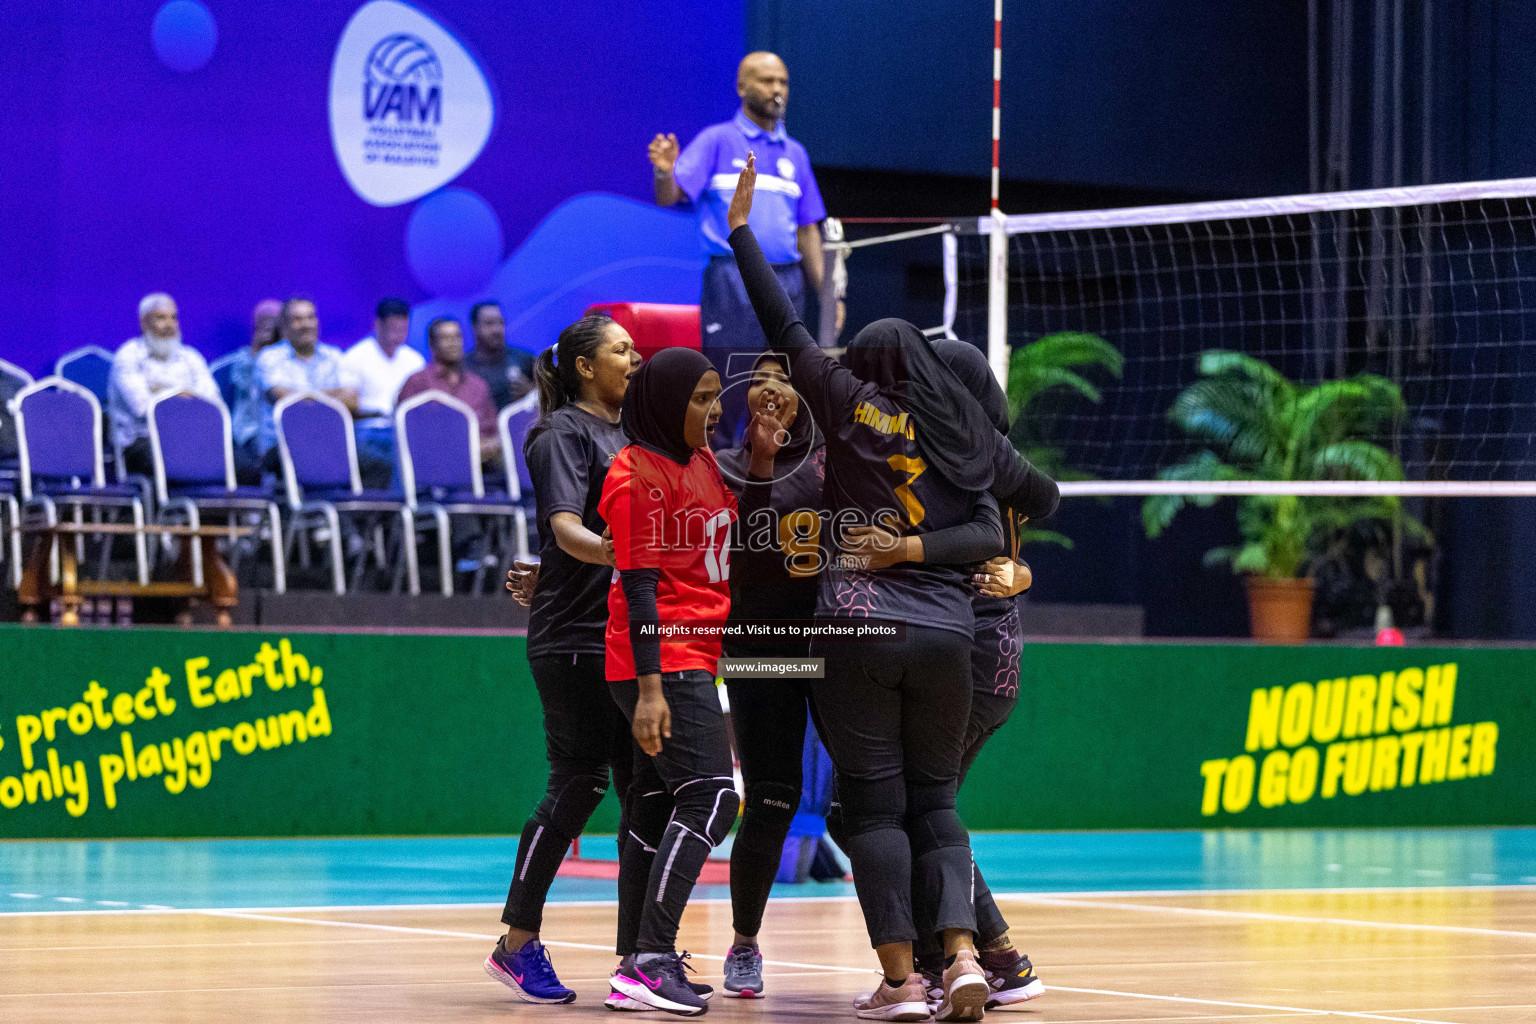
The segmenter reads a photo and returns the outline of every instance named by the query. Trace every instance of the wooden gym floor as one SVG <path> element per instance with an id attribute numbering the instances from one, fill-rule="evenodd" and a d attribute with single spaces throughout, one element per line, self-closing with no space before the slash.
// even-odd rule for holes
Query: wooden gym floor
<path id="1" fill-rule="evenodd" d="M 1018 944 L 1031 955 L 1048 990 L 1000 1020 L 1080 1023 L 1340 1020 L 1483 1024 L 1536 1021 L 1536 835 L 1528 830 L 1430 830 L 1405 832 L 1111 834 L 978 836 L 978 860 L 1013 894 L 1000 900 Z M 499 931 L 499 894 L 514 839 L 138 843 L 0 843 L 0 1022 L 405 1022 L 604 1018 L 613 924 L 612 904 L 584 897 L 611 882 L 560 879 L 544 927 L 558 971 L 580 998 L 569 1007 L 528 1007 L 484 975 L 480 964 Z M 778 886 L 763 929 L 768 996 L 751 1002 L 715 998 L 709 1019 L 777 1021 L 851 1020 L 850 999 L 877 978 L 856 903 L 836 886 Z M 720 887 L 706 886 L 686 914 L 680 945 L 693 950 L 700 978 L 718 983 L 721 956 L 730 940 L 730 908 Z M 263 887 L 268 897 L 244 905 L 199 899 L 210 885 L 244 897 Z M 1015 873 L 1032 862 L 1043 885 L 1030 887 Z M 1188 883 L 1180 885 L 1144 885 L 1149 872 Z M 1062 891 L 1073 877 L 1092 883 L 1093 891 Z M 1218 887 L 1246 870 L 1253 885 Z M 470 870 L 475 849 L 495 855 Z M 454 899 L 462 890 L 480 893 L 475 903 Z M 447 898 L 408 903 L 411 892 Z M 1146 862 L 1161 847 L 1166 864 Z"/>

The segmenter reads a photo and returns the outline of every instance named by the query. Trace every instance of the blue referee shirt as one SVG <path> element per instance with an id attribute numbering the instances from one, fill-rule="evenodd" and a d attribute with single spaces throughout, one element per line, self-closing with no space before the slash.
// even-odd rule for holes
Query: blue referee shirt
<path id="1" fill-rule="evenodd" d="M 796 243 L 797 227 L 822 221 L 827 214 L 804 146 L 786 135 L 781 121 L 772 132 L 766 132 L 739 111 L 732 120 L 706 127 L 681 151 L 674 168 L 674 180 L 695 204 L 703 246 L 709 255 L 732 256 L 727 218 L 729 204 L 749 152 L 755 154 L 758 173 L 754 203 L 749 223 L 768 261 L 777 264 L 797 262 L 800 258 Z"/>

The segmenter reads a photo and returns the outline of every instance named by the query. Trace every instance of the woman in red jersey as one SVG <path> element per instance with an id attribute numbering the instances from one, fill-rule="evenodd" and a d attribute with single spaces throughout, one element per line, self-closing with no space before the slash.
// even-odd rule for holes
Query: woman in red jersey
<path id="1" fill-rule="evenodd" d="M 737 815 L 731 756 L 714 677 L 721 651 L 720 630 L 730 609 L 729 570 L 737 500 L 725 483 L 706 441 L 719 416 L 720 380 L 707 358 L 693 349 L 666 349 L 644 364 L 631 380 L 621 420 L 630 443 L 614 458 L 598 507 L 612 534 L 619 578 L 610 587 L 605 669 L 613 697 L 629 719 L 639 747 L 627 816 L 631 834 L 620 853 L 620 953 L 632 928 L 637 940 L 610 980 L 615 991 L 649 1006 L 685 1016 L 704 1012 L 705 1000 L 689 983 L 675 944 L 679 919 L 709 851 L 727 835 Z M 754 417 L 751 477 L 767 482 L 783 430 L 775 419 Z M 769 486 L 745 488 L 742 511 L 767 498 Z"/>

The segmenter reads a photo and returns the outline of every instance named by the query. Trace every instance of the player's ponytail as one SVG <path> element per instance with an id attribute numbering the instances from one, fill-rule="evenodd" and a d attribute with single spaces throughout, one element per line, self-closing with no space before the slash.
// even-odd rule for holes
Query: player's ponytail
<path id="1" fill-rule="evenodd" d="M 547 417 L 557 409 L 579 397 L 582 380 L 576 369 L 576 359 L 581 358 L 593 359 L 613 320 L 605 315 L 595 314 L 586 316 L 562 330 L 556 344 L 543 351 L 537 358 L 534 365 L 534 380 L 540 396 L 541 417 Z"/>

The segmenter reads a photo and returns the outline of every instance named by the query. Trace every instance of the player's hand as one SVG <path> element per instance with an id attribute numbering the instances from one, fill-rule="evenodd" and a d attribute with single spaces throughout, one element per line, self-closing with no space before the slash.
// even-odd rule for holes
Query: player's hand
<path id="1" fill-rule="evenodd" d="M 508 571 L 507 576 L 506 589 L 511 592 L 515 600 L 525 607 L 529 607 L 539 574 L 539 563 L 532 563 L 515 560 L 513 569 Z"/>
<path id="2" fill-rule="evenodd" d="M 663 739 L 671 739 L 671 719 L 669 706 L 661 692 L 659 676 L 642 677 L 639 696 L 632 721 L 632 735 L 643 751 L 649 756 L 657 756 L 662 751 Z M 654 687 L 644 686 L 645 678 L 656 680 Z"/>
<path id="3" fill-rule="evenodd" d="M 601 536 L 602 544 L 603 563 L 612 568 L 617 568 L 615 549 L 611 528 L 606 526 Z"/>
<path id="4" fill-rule="evenodd" d="M 737 186 L 728 210 L 728 225 L 731 230 L 746 225 L 751 211 L 756 179 L 755 155 L 749 152 L 746 163 L 739 175 Z"/>
<path id="5" fill-rule="evenodd" d="M 789 433 L 778 418 L 766 409 L 753 415 L 746 432 L 747 441 L 751 454 L 750 474 L 759 478 L 770 478 L 773 472 L 773 462 L 778 452 L 789 439 Z"/>
<path id="6" fill-rule="evenodd" d="M 983 595 L 991 597 L 1010 597 L 1029 589 L 1032 584 L 1032 572 L 1027 564 L 1016 562 L 1009 558 L 999 556 L 982 564 L 972 578 L 974 584 Z"/>
<path id="7" fill-rule="evenodd" d="M 903 537 L 879 526 L 872 525 L 851 526 L 843 531 L 841 549 L 843 553 L 864 559 L 866 567 L 871 570 L 882 569 L 907 560 L 907 546 Z"/>
<path id="8" fill-rule="evenodd" d="M 679 145 L 676 135 L 671 133 L 656 135 L 648 146 L 648 157 L 653 166 L 657 171 L 669 174 L 673 172 L 679 152 Z"/>

